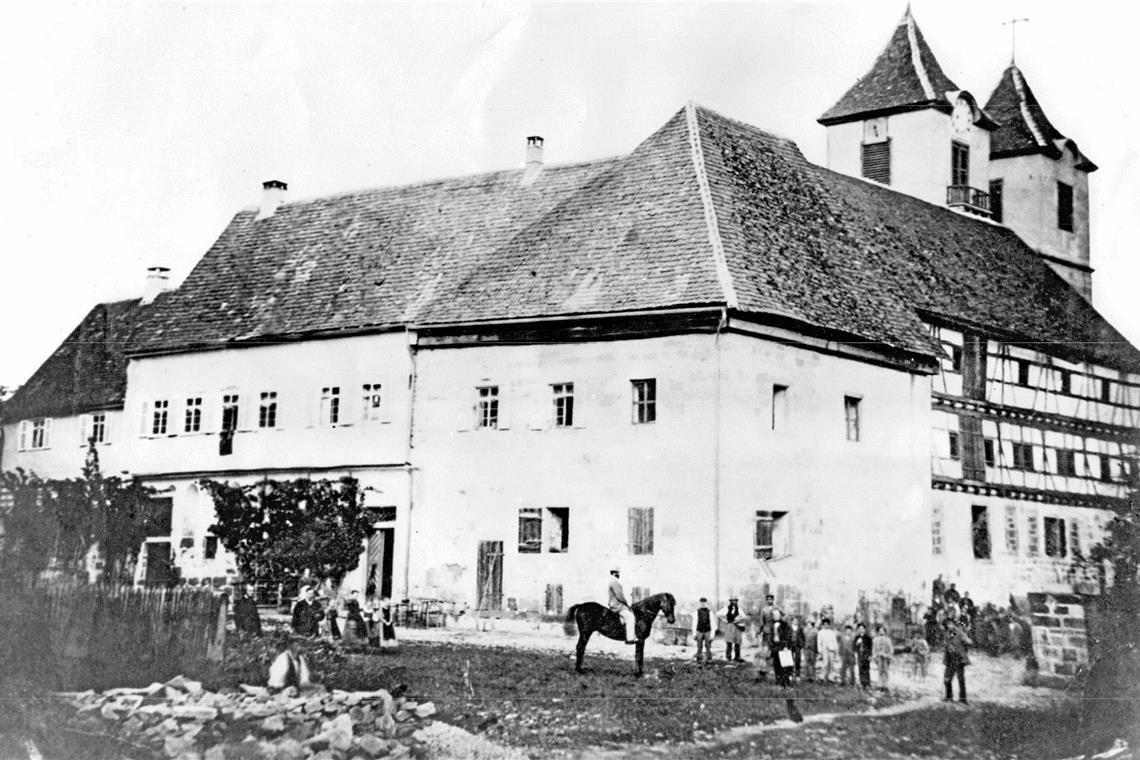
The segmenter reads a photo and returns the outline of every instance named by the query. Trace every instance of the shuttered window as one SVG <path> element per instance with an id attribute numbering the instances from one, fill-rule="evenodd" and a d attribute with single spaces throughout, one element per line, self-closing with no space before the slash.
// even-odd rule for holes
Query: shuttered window
<path id="1" fill-rule="evenodd" d="M 992 220 L 999 223 L 1003 221 L 1003 180 L 991 180 L 989 183 L 990 207 Z"/>
<path id="2" fill-rule="evenodd" d="M 652 555 L 654 551 L 654 508 L 630 508 L 628 514 L 628 530 L 629 552 L 634 555 Z"/>
<path id="3" fill-rule="evenodd" d="M 952 179 L 951 184 L 954 186 L 969 186 L 969 147 L 965 144 L 954 142 L 952 145 Z"/>
<path id="4" fill-rule="evenodd" d="M 1073 230 L 1073 186 L 1066 183 L 1057 182 L 1057 191 L 1058 228 L 1062 230 L 1072 232 Z"/>
<path id="5" fill-rule="evenodd" d="M 891 176 L 890 169 L 890 140 L 881 142 L 862 145 L 862 177 L 884 184 L 889 185 Z"/>

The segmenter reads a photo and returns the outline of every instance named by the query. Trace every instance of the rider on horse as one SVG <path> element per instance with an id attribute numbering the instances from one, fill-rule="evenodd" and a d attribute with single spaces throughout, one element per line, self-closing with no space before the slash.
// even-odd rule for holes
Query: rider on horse
<path id="1" fill-rule="evenodd" d="M 634 631 L 635 619 L 633 612 L 625 597 L 620 580 L 620 568 L 615 566 L 610 571 L 611 577 L 608 589 L 608 605 L 609 609 L 619 615 L 625 630 L 625 643 L 630 644 L 637 644 Z"/>

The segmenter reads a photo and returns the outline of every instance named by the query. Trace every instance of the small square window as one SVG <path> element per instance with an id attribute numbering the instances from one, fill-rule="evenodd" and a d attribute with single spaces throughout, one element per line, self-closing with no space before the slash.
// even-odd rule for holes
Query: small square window
<path id="1" fill-rule="evenodd" d="M 1101 454 L 1099 457 L 1099 478 L 1102 482 L 1106 482 L 1110 483 L 1115 481 L 1113 462 L 1107 455 Z"/>
<path id="2" fill-rule="evenodd" d="M 1068 552 L 1065 521 L 1059 518 L 1045 517 L 1044 522 L 1045 555 L 1054 558 L 1064 558 Z"/>
<path id="3" fill-rule="evenodd" d="M 1030 365 L 1027 360 L 1019 359 L 1014 360 L 1016 370 L 1017 384 L 1023 386 L 1029 386 L 1029 375 Z"/>
<path id="4" fill-rule="evenodd" d="M 107 418 L 105 413 L 96 413 L 91 415 L 90 424 L 89 439 L 95 443 L 104 443 L 108 441 L 107 432 Z"/>
<path id="5" fill-rule="evenodd" d="M 1068 370 L 1058 369 L 1059 389 L 1059 393 L 1067 395 L 1071 395 L 1071 374 Z"/>
<path id="6" fill-rule="evenodd" d="M 1100 381 L 1100 401 L 1106 403 L 1111 403 L 1112 399 L 1112 383 L 1110 380 L 1102 378 Z"/>
<path id="7" fill-rule="evenodd" d="M 382 389 L 380 383 L 368 383 L 362 385 L 362 395 L 361 400 L 362 420 L 366 422 L 376 422 L 381 420 Z"/>
<path id="8" fill-rule="evenodd" d="M 781 512 L 762 510 L 757 510 L 755 517 L 754 550 L 754 558 L 761 559 L 770 559 L 786 555 L 787 544 L 784 520 L 788 512 Z"/>
<path id="9" fill-rule="evenodd" d="M 184 418 L 184 433 L 196 433 L 201 431 L 202 411 L 202 397 L 192 397 L 186 399 L 185 403 Z"/>
<path id="10" fill-rule="evenodd" d="M 152 407 L 151 430 L 151 435 L 166 435 L 168 424 L 169 404 L 169 400 L 155 400 Z"/>
<path id="11" fill-rule="evenodd" d="M 1033 445 L 1026 443 L 1018 443 L 1016 442 L 1012 444 L 1013 458 L 1013 468 L 1028 471 L 1034 471 L 1035 467 L 1033 457 Z"/>
<path id="12" fill-rule="evenodd" d="M 995 440 L 987 437 L 983 442 L 983 449 L 985 466 L 992 468 L 996 466 L 995 447 Z"/>
<path id="13" fill-rule="evenodd" d="M 1073 186 L 1063 182 L 1057 182 L 1057 222 L 1058 228 L 1064 231 L 1073 232 Z"/>
<path id="14" fill-rule="evenodd" d="M 260 401 L 258 419 L 258 424 L 259 428 L 276 428 L 277 400 L 277 392 L 262 392 L 260 395 Z"/>
<path id="15" fill-rule="evenodd" d="M 973 505 L 972 510 L 972 523 L 971 527 L 973 551 L 975 559 L 991 559 L 991 545 L 988 510 L 987 506 Z"/>
<path id="16" fill-rule="evenodd" d="M 340 413 L 340 386 L 322 387 L 319 405 L 319 416 L 320 424 L 325 425 L 335 425 L 339 423 Z"/>
<path id="17" fill-rule="evenodd" d="M 206 536 L 204 543 L 204 559 L 215 559 L 217 555 L 218 539 L 216 536 Z"/>
<path id="18" fill-rule="evenodd" d="M 772 431 L 780 431 L 786 429 L 787 421 L 787 401 L 788 385 L 774 384 L 772 390 L 771 427 Z"/>
<path id="19" fill-rule="evenodd" d="M 634 424 L 646 424 L 656 422 L 656 379 L 639 379 L 631 380 L 632 392 L 632 420 Z"/>
<path id="20" fill-rule="evenodd" d="M 537 553 L 541 552 L 542 536 L 542 510 L 535 508 L 520 508 L 519 513 L 519 528 L 518 549 L 519 553 Z"/>
<path id="21" fill-rule="evenodd" d="M 949 455 L 952 460 L 956 460 L 960 459 L 959 434 L 952 431 L 948 433 L 949 445 Z"/>
<path id="22" fill-rule="evenodd" d="M 1058 475 L 1073 477 L 1077 476 L 1076 465 L 1076 451 L 1069 449 L 1056 449 L 1055 454 Z"/>

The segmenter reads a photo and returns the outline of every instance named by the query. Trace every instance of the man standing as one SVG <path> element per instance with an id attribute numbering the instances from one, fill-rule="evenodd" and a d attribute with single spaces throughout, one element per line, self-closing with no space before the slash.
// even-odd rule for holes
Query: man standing
<path id="1" fill-rule="evenodd" d="M 294 605 L 292 612 L 292 628 L 295 634 L 302 636 L 317 636 L 319 631 L 319 608 L 314 600 L 315 594 L 312 586 L 307 585 L 302 588 L 300 597 Z"/>
<path id="2" fill-rule="evenodd" d="M 856 657 L 854 646 L 854 635 L 852 626 L 848 623 L 844 628 L 844 632 L 839 638 L 840 678 L 840 685 L 856 685 L 855 675 Z"/>
<path id="3" fill-rule="evenodd" d="M 857 662 L 860 688 L 866 690 L 871 688 L 871 680 L 870 671 L 873 654 L 873 639 L 867 632 L 866 624 L 860 622 L 857 627 L 857 633 L 853 641 L 853 646 Z"/>
<path id="4" fill-rule="evenodd" d="M 254 599 L 248 594 L 248 590 L 244 583 L 236 588 L 236 596 L 233 606 L 233 613 L 235 628 L 239 633 L 254 636 L 261 636 L 261 629 L 258 608 Z"/>
<path id="5" fill-rule="evenodd" d="M 838 635 L 832 626 L 831 619 L 826 617 L 821 620 L 822 627 L 818 635 L 818 647 L 822 657 L 821 670 L 821 680 L 826 683 L 831 682 L 833 672 L 839 673 L 840 663 L 840 647 Z"/>
<path id="6" fill-rule="evenodd" d="M 765 603 L 760 612 L 760 621 L 759 625 L 760 635 L 760 649 L 761 655 L 758 659 L 760 680 L 766 678 L 770 660 L 767 654 L 770 650 L 773 632 L 773 628 L 775 604 L 775 597 L 768 593 L 765 597 Z"/>
<path id="7" fill-rule="evenodd" d="M 608 589 L 608 605 L 609 609 L 619 615 L 624 627 L 626 644 L 637 644 L 634 634 L 635 618 L 631 608 L 626 599 L 620 580 L 620 568 L 614 566 L 610 572 L 611 577 Z"/>
<path id="8" fill-rule="evenodd" d="M 804 634 L 804 663 L 803 663 L 805 679 L 809 682 L 815 681 L 816 663 L 818 655 L 818 637 L 819 633 L 816 628 L 815 620 L 809 619 Z"/>
<path id="9" fill-rule="evenodd" d="M 721 627 L 726 647 L 726 661 L 743 662 L 741 655 L 741 641 L 745 621 L 739 608 L 738 597 L 732 596 L 729 600 L 728 605 L 717 613 L 718 617 L 725 622 Z"/>
<path id="10" fill-rule="evenodd" d="M 697 648 L 697 663 L 702 662 L 702 655 L 705 662 L 711 663 L 712 658 L 711 651 L 712 630 L 711 615 L 706 597 L 700 597 L 700 605 L 695 616 L 695 625 L 694 636 Z"/>
<path id="11" fill-rule="evenodd" d="M 956 676 L 959 686 L 959 702 L 967 705 L 967 698 L 965 680 L 965 667 L 968 663 L 968 647 L 972 642 L 961 625 L 952 608 L 943 624 L 944 628 L 944 684 L 945 692 L 944 701 L 953 701 L 953 691 L 952 682 Z"/>
<path id="12" fill-rule="evenodd" d="M 790 625 L 782 619 L 781 609 L 773 607 L 773 613 L 772 634 L 769 639 L 772 664 L 777 684 L 783 687 L 789 686 L 794 666 L 790 660 L 792 643 Z"/>
<path id="13" fill-rule="evenodd" d="M 892 640 L 886 634 L 882 625 L 876 625 L 876 635 L 872 642 L 872 653 L 878 668 L 880 687 L 884 689 L 888 687 L 890 665 L 894 652 Z"/>

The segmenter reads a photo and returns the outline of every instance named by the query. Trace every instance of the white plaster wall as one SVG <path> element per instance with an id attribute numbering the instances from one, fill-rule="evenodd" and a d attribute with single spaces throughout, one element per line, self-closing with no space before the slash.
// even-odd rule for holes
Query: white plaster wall
<path id="1" fill-rule="evenodd" d="M 767 584 L 811 604 L 853 606 L 860 590 L 920 588 L 930 547 L 914 538 L 928 531 L 924 501 L 929 489 L 929 379 L 740 335 L 721 337 L 720 588 L 715 560 L 716 352 L 712 334 L 605 343 L 432 349 L 419 353 L 415 443 L 416 478 L 411 575 L 413 587 L 475 603 L 477 545 L 480 540 L 502 540 L 505 549 L 503 594 L 527 605 L 540 602 L 547 583 L 563 584 L 565 605 L 603 597 L 610 563 L 622 565 L 624 585 L 672 591 L 684 605 L 703 595 L 713 599 Z M 517 550 L 518 508 L 560 506 L 570 509 L 570 550 L 564 554 L 520 554 Z M 764 565 L 753 558 L 754 519 L 757 509 L 789 511 L 793 556 Z M 498 383 L 508 430 L 473 430 L 474 387 L 482 383 Z M 655 507 L 655 553 L 651 556 L 631 557 L 626 549 L 628 507 Z M 658 378 L 658 421 L 651 425 L 631 425 L 630 378 Z M 548 428 L 549 383 L 575 382 L 575 429 Z M 846 441 L 843 395 L 863 395 L 864 440 Z M 771 383 L 789 385 L 789 429 L 771 432 Z"/>
<path id="2" fill-rule="evenodd" d="M 5 471 L 13 471 L 18 468 L 33 472 L 44 478 L 80 478 L 87 454 L 88 445 L 84 438 L 84 415 L 53 418 L 51 435 L 48 448 L 20 451 L 18 447 L 19 422 L 3 426 L 3 453 L 0 464 Z M 124 426 L 124 414 L 118 410 L 105 411 L 107 422 L 107 442 L 96 444 L 102 472 L 106 475 L 120 475 L 123 470 L 128 469 L 130 445 Z"/>
<path id="3" fill-rule="evenodd" d="M 377 335 L 155 357 L 132 360 L 128 367 L 128 388 L 125 408 L 127 429 L 122 438 L 130 440 L 133 451 L 130 461 L 133 472 L 149 475 L 218 470 L 253 470 L 265 468 L 342 468 L 362 465 L 401 464 L 407 459 L 410 360 L 403 332 Z M 240 421 L 231 456 L 218 454 L 223 394 L 237 392 L 240 397 Z M 155 437 L 143 428 L 144 405 L 154 399 L 170 399 L 168 435 Z M 341 387 L 341 423 L 335 426 L 318 424 L 320 390 L 327 385 Z M 361 384 L 377 382 L 383 385 L 381 421 L 361 422 Z M 258 428 L 259 395 L 264 391 L 277 392 L 277 428 Z M 185 398 L 203 397 L 203 427 L 200 433 L 183 433 Z"/>
<path id="4" fill-rule="evenodd" d="M 1008 607 L 1010 594 L 1023 595 L 1029 592 L 1072 592 L 1073 584 L 1069 571 L 1073 554 L 1067 551 L 1064 558 L 1045 557 L 1043 517 L 1056 517 L 1064 519 L 1068 528 L 1075 520 L 1078 527 L 1081 551 L 1085 553 L 1103 537 L 1103 527 L 1113 516 L 1111 511 L 1088 508 L 1036 503 L 943 491 L 933 491 L 931 507 L 941 508 L 944 553 L 934 557 L 935 573 L 942 573 L 946 581 L 956 581 L 959 591 L 970 591 L 972 600 L 981 605 L 986 602 Z M 992 550 L 990 560 L 973 557 L 972 505 L 987 506 Z M 1010 547 L 1006 537 L 1006 506 L 1016 509 L 1017 550 Z M 1038 547 L 1035 555 L 1029 552 L 1029 523 L 1030 519 L 1037 520 Z M 930 547 L 930 528 L 928 524 L 926 543 Z"/>
<path id="5" fill-rule="evenodd" d="M 991 160 L 991 179 L 1003 179 L 1003 223 L 1016 232 L 1031 248 L 1054 257 L 1086 265 L 1090 263 L 1089 234 L 1089 198 L 1088 173 L 1075 168 L 1075 157 L 1066 149 L 1060 158 L 1055 160 L 1039 154 Z M 1073 185 L 1073 232 L 1061 230 L 1057 224 L 1057 181 Z M 1053 268 L 1085 295 L 1091 298 L 1091 274 L 1057 265 Z"/>

